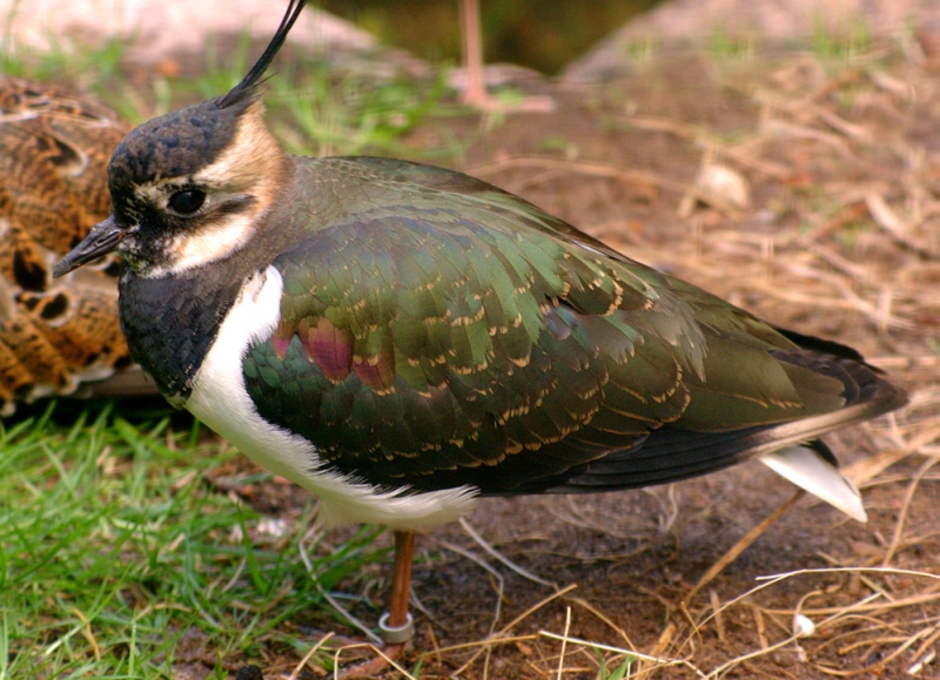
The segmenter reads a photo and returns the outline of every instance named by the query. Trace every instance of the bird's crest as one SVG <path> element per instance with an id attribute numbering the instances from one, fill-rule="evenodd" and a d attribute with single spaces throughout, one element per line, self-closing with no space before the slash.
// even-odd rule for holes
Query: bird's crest
<path id="1" fill-rule="evenodd" d="M 215 102 L 219 109 L 223 109 L 243 101 L 253 96 L 262 81 L 262 77 L 283 45 L 289 33 L 305 5 L 307 0 L 290 0 L 288 7 L 274 35 L 265 50 L 242 80 L 225 95 Z"/>

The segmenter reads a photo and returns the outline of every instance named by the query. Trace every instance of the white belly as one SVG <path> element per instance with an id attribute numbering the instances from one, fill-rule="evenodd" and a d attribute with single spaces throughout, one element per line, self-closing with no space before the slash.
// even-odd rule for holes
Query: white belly
<path id="1" fill-rule="evenodd" d="M 373 486 L 334 472 L 320 470 L 321 462 L 316 449 L 307 439 L 262 420 L 247 392 L 243 376 L 242 361 L 250 343 L 270 336 L 278 323 L 283 282 L 280 274 L 273 266 L 246 283 L 234 305 L 222 324 L 218 335 L 195 378 L 193 391 L 184 406 L 204 423 L 257 463 L 315 493 L 322 500 L 319 521 L 325 527 L 365 522 L 382 524 L 398 530 L 420 530 L 455 520 L 472 509 L 475 503 L 476 488 L 467 486 L 453 489 L 405 495 L 404 490 L 380 491 Z"/>

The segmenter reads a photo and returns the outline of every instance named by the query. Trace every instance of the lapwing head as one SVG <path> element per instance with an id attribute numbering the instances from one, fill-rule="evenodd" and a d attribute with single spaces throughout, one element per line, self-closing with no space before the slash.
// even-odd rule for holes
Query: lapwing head
<path id="1" fill-rule="evenodd" d="M 245 245 L 283 190 L 289 166 L 287 157 L 267 128 L 259 92 L 262 78 L 302 10 L 306 0 L 289 0 L 288 8 L 271 42 L 244 78 L 227 94 L 151 120 L 131 131 L 115 148 L 108 167 L 108 178 L 113 210 L 109 218 L 95 226 L 88 236 L 61 260 L 53 274 L 57 277 L 115 250 L 140 276 L 155 277 L 178 273 L 224 258 Z"/>

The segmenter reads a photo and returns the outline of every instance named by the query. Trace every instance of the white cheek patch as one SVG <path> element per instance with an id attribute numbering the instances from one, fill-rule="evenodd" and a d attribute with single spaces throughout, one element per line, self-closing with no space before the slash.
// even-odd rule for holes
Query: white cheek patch
<path id="1" fill-rule="evenodd" d="M 252 168 L 257 165 L 258 160 L 249 153 L 236 141 L 230 148 L 224 151 L 214 163 L 200 170 L 193 175 L 193 183 L 204 186 L 224 186 L 236 183 Z"/>
<path id="2" fill-rule="evenodd" d="M 227 215 L 217 220 L 211 225 L 202 226 L 193 233 L 183 234 L 172 239 L 168 245 L 167 250 L 171 264 L 163 269 L 168 273 L 178 273 L 222 259 L 244 246 L 251 237 L 255 229 L 254 223 L 255 215 L 254 211 Z"/>

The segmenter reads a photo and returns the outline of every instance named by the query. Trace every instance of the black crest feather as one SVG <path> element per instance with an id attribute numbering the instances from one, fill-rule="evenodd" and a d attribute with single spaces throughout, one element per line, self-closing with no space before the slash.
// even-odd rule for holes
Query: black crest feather
<path id="1" fill-rule="evenodd" d="M 217 101 L 218 108 L 223 109 L 240 102 L 253 95 L 262 77 L 283 45 L 287 36 L 305 5 L 307 0 L 290 0 L 288 7 L 273 37 L 262 54 L 242 80 L 231 90 Z"/>

